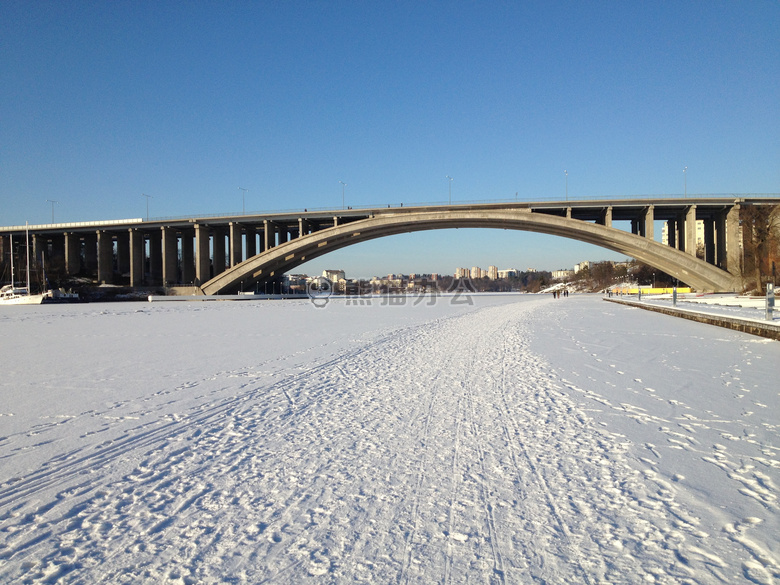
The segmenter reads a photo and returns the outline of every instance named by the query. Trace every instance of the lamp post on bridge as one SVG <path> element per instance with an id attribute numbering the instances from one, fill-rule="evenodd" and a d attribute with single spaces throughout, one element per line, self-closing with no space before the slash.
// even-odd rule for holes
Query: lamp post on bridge
<path id="1" fill-rule="evenodd" d="M 46 201 L 51 203 L 52 208 L 51 215 L 51 223 L 54 224 L 54 204 L 58 204 L 60 202 L 53 200 L 49 200 L 47 199 Z"/>
<path id="2" fill-rule="evenodd" d="M 683 170 L 684 176 L 684 197 L 688 198 L 687 197 L 687 166 L 685 166 Z"/>
<path id="3" fill-rule="evenodd" d="M 564 170 L 565 178 L 565 196 L 567 202 L 568 200 L 568 174 L 567 170 Z"/>
<path id="4" fill-rule="evenodd" d="M 451 205 L 451 187 L 453 179 L 451 176 L 448 175 L 444 178 L 447 178 L 449 181 L 449 205 Z"/>
<path id="5" fill-rule="evenodd" d="M 242 214 L 245 214 L 245 195 L 248 190 L 248 189 L 240 187 L 237 188 L 242 191 Z"/>
<path id="6" fill-rule="evenodd" d="M 347 184 L 340 180 L 339 183 L 343 184 L 342 185 L 342 209 L 345 209 L 345 188 Z"/>
<path id="7" fill-rule="evenodd" d="M 149 199 L 153 198 L 151 197 L 153 196 L 147 195 L 142 193 L 142 196 L 146 197 L 146 219 L 148 222 L 149 218 Z"/>

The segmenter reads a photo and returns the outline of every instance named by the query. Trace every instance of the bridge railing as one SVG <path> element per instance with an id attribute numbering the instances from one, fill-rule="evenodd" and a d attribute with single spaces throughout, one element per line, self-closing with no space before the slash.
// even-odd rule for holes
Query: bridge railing
<path id="1" fill-rule="evenodd" d="M 172 216 L 162 216 L 150 217 L 148 221 L 153 222 L 183 220 L 190 218 L 208 218 L 249 217 L 306 213 L 350 211 L 356 211 L 387 208 L 397 208 L 443 206 L 461 206 L 485 204 L 526 203 L 571 203 L 593 201 L 661 199 L 679 199 L 683 201 L 690 199 L 714 199 L 725 198 L 729 199 L 772 198 L 780 198 L 780 193 L 726 193 L 724 194 L 657 194 L 614 195 L 587 197 L 579 197 L 575 199 L 566 199 L 557 197 L 527 198 L 481 199 L 452 201 L 402 202 L 374 204 L 355 204 L 343 208 L 330 206 L 322 207 L 291 208 L 256 211 L 247 211 L 192 214 Z"/>
<path id="2" fill-rule="evenodd" d="M 388 208 L 447 206 L 453 207 L 473 205 L 519 203 L 531 204 L 536 203 L 578 203 L 592 201 L 602 201 L 670 199 L 689 200 L 700 199 L 764 199 L 780 198 L 780 193 L 727 193 L 723 194 L 688 194 L 608 195 L 595 197 L 579 197 L 575 199 L 566 199 L 558 197 L 486 199 L 460 200 L 451 203 L 446 201 L 412 202 L 402 202 L 374 204 L 361 204 L 351 205 L 345 208 L 331 207 L 313 207 L 280 209 L 256 211 L 205 213 L 191 214 L 119 220 L 74 222 L 50 224 L 30 224 L 28 229 L 68 229 L 119 224 L 134 224 L 146 222 L 186 221 L 190 219 L 269 216 L 327 212 L 354 211 Z M 0 231 L 16 231 L 25 229 L 24 225 L 17 226 L 1 226 Z"/>

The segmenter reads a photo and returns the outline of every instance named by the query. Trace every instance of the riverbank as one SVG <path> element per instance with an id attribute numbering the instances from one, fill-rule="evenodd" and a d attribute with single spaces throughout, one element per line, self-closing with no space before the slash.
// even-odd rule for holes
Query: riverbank
<path id="1" fill-rule="evenodd" d="M 604 297 L 606 301 L 632 306 L 655 312 L 748 333 L 775 340 L 780 340 L 780 310 L 774 310 L 774 318 L 770 321 L 765 318 L 765 298 L 749 297 L 734 295 L 702 295 L 678 297 L 676 306 L 669 295 L 655 296 L 644 296 L 640 299 L 628 297 Z"/>

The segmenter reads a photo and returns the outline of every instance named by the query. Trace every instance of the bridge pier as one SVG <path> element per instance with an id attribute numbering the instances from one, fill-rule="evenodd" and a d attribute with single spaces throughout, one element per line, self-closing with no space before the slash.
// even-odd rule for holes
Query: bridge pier
<path id="1" fill-rule="evenodd" d="M 200 286 L 210 279 L 210 265 L 209 250 L 210 236 L 208 227 L 202 224 L 195 224 L 195 285 Z"/>
<path id="2" fill-rule="evenodd" d="M 654 240 L 654 206 L 650 204 L 646 209 L 643 215 L 642 220 L 642 235 L 650 240 Z"/>
<path id="3" fill-rule="evenodd" d="M 144 241 L 143 234 L 138 228 L 130 228 L 129 233 L 130 263 L 130 286 L 142 286 L 143 284 L 145 258 L 144 257 Z"/>
<path id="4" fill-rule="evenodd" d="M 36 234 L 31 234 L 30 238 L 31 240 L 31 270 L 36 270 L 36 262 L 40 261 L 42 257 L 41 253 L 45 247 L 46 243 L 40 235 Z"/>
<path id="5" fill-rule="evenodd" d="M 263 251 L 267 251 L 275 246 L 275 240 L 276 226 L 273 221 L 267 220 L 263 220 Z"/>
<path id="6" fill-rule="evenodd" d="M 311 225 L 308 221 L 303 218 L 298 217 L 298 238 L 302 237 L 311 233 Z"/>
<path id="7" fill-rule="evenodd" d="M 67 232 L 63 234 L 65 251 L 65 271 L 68 276 L 72 276 L 78 274 L 80 271 L 81 260 L 80 255 L 80 237 L 76 234 Z"/>
<path id="8" fill-rule="evenodd" d="M 178 280 L 177 273 L 178 240 L 175 230 L 167 226 L 161 227 L 162 251 L 162 284 L 167 287 L 176 284 Z"/>
<path id="9" fill-rule="evenodd" d="M 731 274 L 736 276 L 740 274 L 742 269 L 741 262 L 741 248 L 739 240 L 740 233 L 739 228 L 740 205 L 736 204 L 730 208 L 726 214 L 726 222 L 724 244 L 726 247 L 726 251 L 724 255 L 725 261 L 724 269 L 729 271 Z"/>
<path id="10" fill-rule="evenodd" d="M 243 235 L 243 227 L 241 224 L 234 222 L 230 222 L 229 227 L 229 250 L 230 268 L 242 262 L 243 250 L 243 243 L 242 239 Z"/>
<path id="11" fill-rule="evenodd" d="M 693 256 L 696 256 L 697 252 L 696 223 L 696 205 L 689 206 L 685 216 L 684 224 L 685 236 L 685 246 L 684 251 Z"/>
<path id="12" fill-rule="evenodd" d="M 612 217 L 613 211 L 611 206 L 607 206 L 603 211 L 601 217 L 601 225 L 611 228 L 612 226 Z"/>
<path id="13" fill-rule="evenodd" d="M 100 284 L 113 284 L 113 259 L 113 235 L 109 232 L 105 230 L 99 230 L 97 233 L 98 257 L 98 268 L 97 279 Z"/>

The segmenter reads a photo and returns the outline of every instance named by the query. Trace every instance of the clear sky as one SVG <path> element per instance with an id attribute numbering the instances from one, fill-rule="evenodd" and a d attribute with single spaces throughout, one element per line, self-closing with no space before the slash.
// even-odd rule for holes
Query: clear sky
<path id="1" fill-rule="evenodd" d="M 53 207 L 55 222 L 145 217 L 180 216 L 241 211 L 243 187 L 247 212 L 342 206 L 342 180 L 347 205 L 447 202 L 452 175 L 452 202 L 505 199 L 534 200 L 562 198 L 571 198 L 682 194 L 707 194 L 780 192 L 780 4 L 776 0 L 685 2 L 459 2 L 447 1 L 91 2 L 4 0 L 0 4 L 0 225 L 50 222 Z M 346 269 L 349 277 L 398 272 L 453 272 L 457 266 L 557 269 L 579 261 L 617 258 L 611 252 L 562 238 L 496 230 L 447 230 L 381 239 L 334 253 L 304 267 L 312 274 L 325 267 Z"/>

